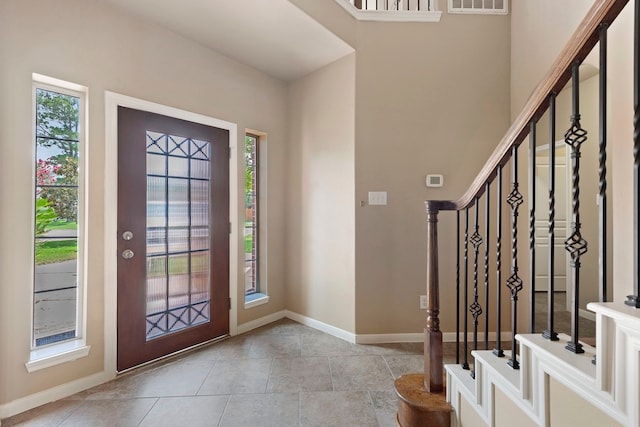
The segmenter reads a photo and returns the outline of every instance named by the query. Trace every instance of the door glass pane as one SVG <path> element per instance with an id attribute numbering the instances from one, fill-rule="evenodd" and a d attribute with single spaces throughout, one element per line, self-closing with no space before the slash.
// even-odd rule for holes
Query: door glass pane
<path id="1" fill-rule="evenodd" d="M 147 340 L 155 338 L 199 324 L 210 321 L 210 274 L 209 239 L 210 184 L 209 143 L 171 135 L 147 132 L 147 332 Z M 167 164 L 166 170 L 158 166 Z"/>

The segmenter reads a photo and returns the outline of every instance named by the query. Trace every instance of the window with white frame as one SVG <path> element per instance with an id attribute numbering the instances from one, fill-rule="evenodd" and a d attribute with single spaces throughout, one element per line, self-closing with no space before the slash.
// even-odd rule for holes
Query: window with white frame
<path id="1" fill-rule="evenodd" d="M 259 235 L 258 218 L 259 209 L 258 198 L 259 194 L 258 190 L 259 174 L 259 162 L 258 145 L 259 137 L 248 133 L 245 137 L 245 219 L 244 233 L 245 251 L 245 295 L 260 293 L 258 260 L 259 254 Z"/>
<path id="2" fill-rule="evenodd" d="M 244 246 L 245 262 L 244 267 L 245 289 L 245 308 L 267 303 L 269 299 L 266 290 L 266 284 L 263 273 L 265 256 L 263 252 L 265 247 L 261 237 L 266 235 L 262 225 L 261 214 L 263 210 L 264 195 L 262 190 L 265 188 L 263 180 L 265 176 L 265 164 L 264 159 L 266 139 L 266 135 L 252 131 L 246 133 L 244 149 L 245 169 L 245 207 L 244 230 Z"/>
<path id="3" fill-rule="evenodd" d="M 85 116 L 86 88 L 42 76 L 34 75 L 34 140 L 35 152 L 34 183 L 34 267 L 32 349 L 37 350 L 83 337 L 84 249 L 83 221 L 84 217 L 83 207 L 84 191 L 83 178 L 85 150 Z"/>
<path id="4" fill-rule="evenodd" d="M 451 13 L 476 14 L 508 14 L 508 0 L 448 0 L 448 12 Z"/>

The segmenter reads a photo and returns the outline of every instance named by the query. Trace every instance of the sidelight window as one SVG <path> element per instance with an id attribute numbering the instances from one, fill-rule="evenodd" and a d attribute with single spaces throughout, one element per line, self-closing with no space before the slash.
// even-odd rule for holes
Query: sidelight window
<path id="1" fill-rule="evenodd" d="M 244 230 L 245 264 L 245 295 L 260 294 L 259 259 L 259 190 L 259 137 L 248 133 L 245 138 L 245 225 Z"/>
<path id="2" fill-rule="evenodd" d="M 32 333 L 31 347 L 34 351 L 54 345 L 80 339 L 83 335 L 83 233 L 83 168 L 85 129 L 85 108 L 86 88 L 40 76 L 34 75 L 34 142 L 35 150 L 34 181 L 34 271 Z M 32 360 L 41 356 L 32 354 Z M 70 350 L 66 347 L 62 352 Z"/>

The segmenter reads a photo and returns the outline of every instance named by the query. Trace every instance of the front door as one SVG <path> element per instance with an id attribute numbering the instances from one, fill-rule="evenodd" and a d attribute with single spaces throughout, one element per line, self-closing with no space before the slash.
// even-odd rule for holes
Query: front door
<path id="1" fill-rule="evenodd" d="M 121 371 L 215 338 L 227 335 L 229 331 L 229 134 L 226 130 L 143 111 L 118 106 L 118 247 L 117 370 Z"/>

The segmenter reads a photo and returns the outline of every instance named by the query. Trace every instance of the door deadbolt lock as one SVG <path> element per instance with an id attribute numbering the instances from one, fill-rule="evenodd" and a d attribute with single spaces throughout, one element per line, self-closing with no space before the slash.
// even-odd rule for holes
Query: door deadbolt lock
<path id="1" fill-rule="evenodd" d="M 132 250 L 128 249 L 127 249 L 123 251 L 122 256 L 125 259 L 130 259 L 134 257 L 134 253 Z"/>
<path id="2" fill-rule="evenodd" d="M 124 231 L 122 235 L 123 240 L 128 241 L 132 240 L 134 236 L 132 232 L 130 231 Z"/>

